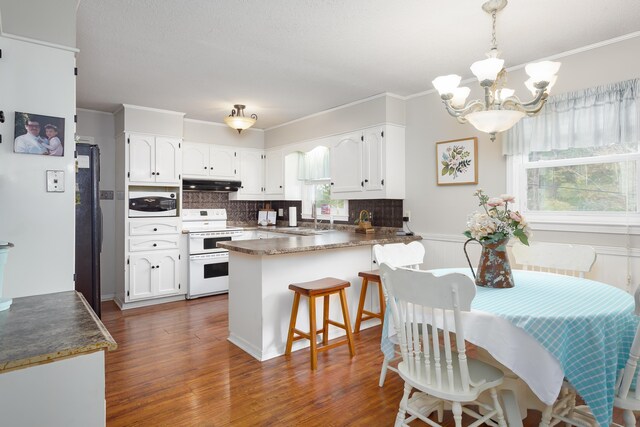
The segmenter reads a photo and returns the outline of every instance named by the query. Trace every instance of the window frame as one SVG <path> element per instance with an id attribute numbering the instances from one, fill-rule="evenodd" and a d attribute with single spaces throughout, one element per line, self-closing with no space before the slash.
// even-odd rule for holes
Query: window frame
<path id="1" fill-rule="evenodd" d="M 302 206 L 301 219 L 313 219 L 311 208 L 315 200 L 311 201 L 309 195 L 310 194 L 315 194 L 316 188 L 315 190 L 316 185 L 324 185 L 331 184 L 331 179 L 321 179 L 317 180 L 307 180 L 302 182 Z M 344 209 L 346 214 L 342 215 L 327 215 L 318 213 L 316 217 L 317 220 L 329 220 L 332 218 L 336 221 L 349 221 L 348 211 L 348 200 L 344 200 L 345 205 Z M 309 190 L 309 186 L 313 188 L 313 190 Z"/>
<path id="2" fill-rule="evenodd" d="M 533 229 L 559 231 L 594 232 L 617 234 L 640 234 L 640 151 L 633 153 L 562 159 L 529 161 L 527 153 L 506 156 L 507 168 L 506 172 L 507 184 L 507 192 L 517 197 L 514 208 L 519 210 L 533 226 Z M 636 200 L 637 212 L 603 212 L 591 211 L 587 212 L 565 211 L 529 211 L 527 204 L 527 170 L 550 167 L 569 166 L 622 162 L 623 161 L 636 161 Z"/>

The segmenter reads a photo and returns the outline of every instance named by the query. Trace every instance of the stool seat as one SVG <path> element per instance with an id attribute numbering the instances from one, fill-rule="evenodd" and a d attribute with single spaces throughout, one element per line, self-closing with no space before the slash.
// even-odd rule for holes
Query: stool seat
<path id="1" fill-rule="evenodd" d="M 310 340 L 311 366 L 312 371 L 317 368 L 317 352 L 325 351 L 340 345 L 348 345 L 351 357 L 355 356 L 355 351 L 348 311 L 345 289 L 350 286 L 351 282 L 331 277 L 327 277 L 311 281 L 291 284 L 288 288 L 294 291 L 294 297 L 285 353 L 286 356 L 291 353 L 293 341 L 304 338 Z M 298 308 L 301 296 L 306 296 L 309 300 L 309 325 L 310 329 L 308 333 L 296 328 Z M 330 297 L 333 293 L 339 295 L 344 323 L 340 323 L 329 319 L 329 307 Z M 329 343 L 328 334 L 330 325 L 344 329 L 346 333 L 346 339 Z M 322 329 L 318 330 L 316 324 L 316 298 L 322 298 L 324 302 L 322 321 Z M 322 334 L 322 346 L 318 346 L 316 340 L 318 334 Z"/>
<path id="2" fill-rule="evenodd" d="M 290 284 L 288 288 L 305 296 L 316 295 L 327 293 L 333 293 L 350 286 L 350 282 L 335 278 L 329 277 L 307 282 Z"/>
<path id="3" fill-rule="evenodd" d="M 370 281 L 380 282 L 380 271 L 381 270 L 377 269 L 375 270 L 359 272 L 357 276 L 368 279 Z"/>

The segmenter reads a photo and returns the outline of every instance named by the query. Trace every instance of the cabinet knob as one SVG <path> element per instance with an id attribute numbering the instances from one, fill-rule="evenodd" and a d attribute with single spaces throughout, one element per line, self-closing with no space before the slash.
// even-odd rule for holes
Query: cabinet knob
<path id="1" fill-rule="evenodd" d="M 155 175 L 156 175 L 156 172 L 153 172 L 150 174 Z"/>
<path id="2" fill-rule="evenodd" d="M 157 247 L 157 243 L 153 243 L 153 247 Z"/>
<path id="3" fill-rule="evenodd" d="M 279 188 L 283 188 L 282 184 L 281 186 L 280 184 Z"/>
<path id="4" fill-rule="evenodd" d="M 157 264 L 156 269 L 159 269 L 160 266 L 158 265 Z"/>
<path id="5" fill-rule="evenodd" d="M 154 232 L 159 230 L 156 228 L 153 229 Z"/>
<path id="6" fill-rule="evenodd" d="M 155 266 L 151 266 L 151 269 L 155 269 L 156 267 Z"/>
<path id="7" fill-rule="evenodd" d="M 207 169 L 207 166 L 204 166 L 204 169 Z"/>
<path id="8" fill-rule="evenodd" d="M 370 181 L 367 179 L 365 179 L 364 182 L 367 183 Z"/>
<path id="9" fill-rule="evenodd" d="M 373 263 L 376 264 L 377 264 L 376 260 L 373 260 Z"/>
<path id="10" fill-rule="evenodd" d="M 364 187 L 364 183 L 365 182 L 361 181 L 361 187 Z"/>
<path id="11" fill-rule="evenodd" d="M 334 184 L 334 182 L 331 182 L 330 185 L 333 186 Z"/>
<path id="12" fill-rule="evenodd" d="M 156 175 L 160 175 L 160 173 L 158 172 L 156 172 Z"/>

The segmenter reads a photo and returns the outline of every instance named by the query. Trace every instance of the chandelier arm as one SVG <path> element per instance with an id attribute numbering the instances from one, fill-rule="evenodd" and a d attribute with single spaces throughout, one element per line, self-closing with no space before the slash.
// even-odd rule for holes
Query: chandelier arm
<path id="1" fill-rule="evenodd" d="M 530 116 L 538 113 L 542 108 L 546 102 L 549 94 L 544 91 L 537 91 L 536 97 L 532 100 L 525 103 L 521 102 L 515 95 L 504 100 L 501 104 L 502 109 L 523 111 L 523 112 Z"/>
<path id="2" fill-rule="evenodd" d="M 459 118 L 463 118 L 468 114 L 472 112 L 484 110 L 485 106 L 484 102 L 479 100 L 475 100 L 471 102 L 462 108 L 458 109 L 452 106 L 450 100 L 443 99 L 443 102 L 449 114 L 454 117 Z"/>

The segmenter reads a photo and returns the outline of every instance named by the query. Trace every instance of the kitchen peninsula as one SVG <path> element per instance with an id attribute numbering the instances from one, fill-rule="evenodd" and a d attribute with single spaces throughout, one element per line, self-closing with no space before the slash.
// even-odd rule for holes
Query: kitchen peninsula
<path id="1" fill-rule="evenodd" d="M 293 294 L 288 288 L 289 284 L 317 279 L 323 277 L 334 277 L 350 281 L 352 286 L 347 289 L 347 297 L 352 324 L 356 313 L 361 286 L 359 272 L 377 268 L 373 261 L 372 246 L 376 244 L 403 243 L 422 239 L 418 236 L 398 236 L 384 233 L 362 234 L 347 231 L 327 230 L 317 230 L 318 234 L 255 240 L 220 242 L 218 246 L 229 250 L 229 341 L 241 348 L 261 362 L 284 354 L 293 298 Z M 307 300 L 301 299 L 297 327 L 301 330 L 308 330 Z M 330 306 L 330 318 L 341 319 L 340 304 L 335 300 Z M 330 339 L 345 334 L 343 330 L 331 327 L 329 335 Z M 298 340 L 293 345 L 293 351 L 309 345 L 307 340 Z M 368 298 L 368 310 L 377 309 L 378 303 L 377 298 Z M 375 320 L 363 322 L 363 329 L 380 323 Z M 323 313 L 319 303 L 316 313 Z"/>

